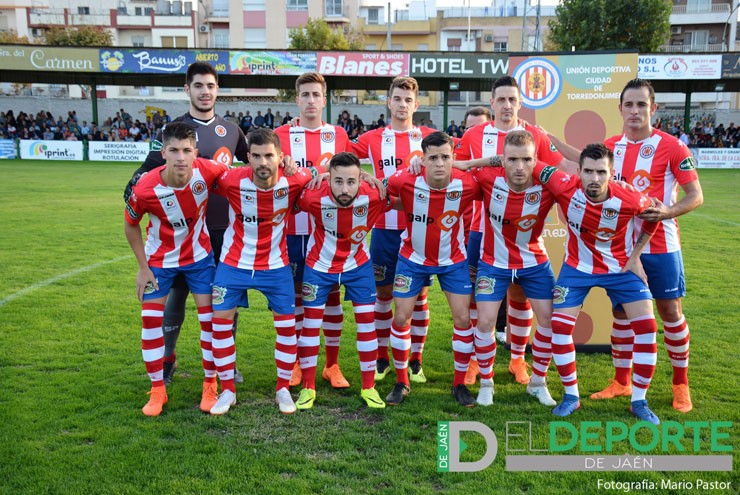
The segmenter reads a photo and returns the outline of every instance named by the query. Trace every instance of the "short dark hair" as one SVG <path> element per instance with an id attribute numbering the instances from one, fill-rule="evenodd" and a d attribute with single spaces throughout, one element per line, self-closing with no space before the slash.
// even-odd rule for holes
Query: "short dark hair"
<path id="1" fill-rule="evenodd" d="M 579 163 L 579 169 L 583 164 L 584 160 L 587 158 L 594 160 L 599 160 L 607 157 L 609 168 L 612 169 L 614 157 L 613 152 L 602 143 L 593 143 L 586 146 L 580 154 Z"/>
<path id="2" fill-rule="evenodd" d="M 418 97 L 419 86 L 416 78 L 410 77 L 399 76 L 394 78 L 389 89 L 388 96 L 390 97 L 392 94 L 394 89 L 398 88 L 404 90 L 409 90 L 413 92 L 415 98 L 419 98 Z"/>
<path id="3" fill-rule="evenodd" d="M 504 147 L 508 146 L 507 145 L 520 147 L 529 144 L 535 145 L 534 137 L 531 133 L 525 130 L 518 130 L 509 132 L 506 136 L 504 143 Z"/>
<path id="4" fill-rule="evenodd" d="M 336 169 L 340 167 L 356 166 L 361 169 L 361 164 L 359 159 L 357 155 L 351 152 L 341 152 L 336 154 L 330 159 L 329 166 L 330 169 Z"/>
<path id="5" fill-rule="evenodd" d="M 257 128 L 249 133 L 247 139 L 250 150 L 252 145 L 266 145 L 273 144 L 277 151 L 281 151 L 281 145 L 280 140 L 276 133 L 272 129 L 266 128 Z"/>
<path id="6" fill-rule="evenodd" d="M 451 149 L 454 149 L 454 142 L 452 138 L 445 133 L 437 131 L 430 134 L 423 139 L 421 144 L 422 150 L 425 153 L 430 146 L 438 147 L 447 144 L 449 145 Z"/>
<path id="7" fill-rule="evenodd" d="M 495 93 L 496 89 L 500 87 L 515 87 L 521 93 L 520 87 L 517 81 L 514 77 L 506 75 L 499 78 L 495 80 L 492 86 L 492 97 Z"/>
<path id="8" fill-rule="evenodd" d="M 188 124 L 181 122 L 174 122 L 166 125 L 162 131 L 162 142 L 165 146 L 170 141 L 174 139 L 181 140 L 190 140 L 195 144 L 197 140 L 195 129 Z"/>
<path id="9" fill-rule="evenodd" d="M 210 64 L 206 62 L 196 61 L 189 66 L 186 73 L 186 84 L 189 85 L 191 84 L 195 76 L 201 74 L 208 74 L 213 75 L 218 84 L 218 74 L 215 68 Z"/>
<path id="10" fill-rule="evenodd" d="M 654 89 L 650 81 L 645 79 L 636 78 L 629 81 L 625 86 L 620 95 L 620 106 L 622 103 L 625 92 L 629 89 L 634 89 L 647 88 L 651 105 L 655 103 L 655 94 Z"/>
<path id="11" fill-rule="evenodd" d="M 479 116 L 483 115 L 487 117 L 487 121 L 492 121 L 493 119 L 490 109 L 482 106 L 477 106 L 479 107 L 474 107 L 468 110 L 465 114 L 462 123 L 462 125 L 467 127 L 467 118 L 470 116 Z"/>
<path id="12" fill-rule="evenodd" d="M 324 96 L 326 96 L 327 90 L 327 86 L 325 78 L 319 73 L 315 72 L 308 72 L 303 74 L 296 79 L 295 87 L 297 95 L 300 91 L 300 86 L 304 84 L 313 83 L 317 83 L 321 84 L 323 91 Z"/>

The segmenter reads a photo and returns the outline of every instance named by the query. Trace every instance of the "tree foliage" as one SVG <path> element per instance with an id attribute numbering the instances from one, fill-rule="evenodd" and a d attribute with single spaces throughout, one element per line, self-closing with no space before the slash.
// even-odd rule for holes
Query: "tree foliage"
<path id="1" fill-rule="evenodd" d="M 32 43 L 27 36 L 19 36 L 13 29 L 12 30 L 0 32 L 0 43 L 7 44 L 32 44 Z"/>
<path id="2" fill-rule="evenodd" d="M 291 29 L 289 36 L 290 40 L 288 49 L 295 50 L 313 50 L 322 51 L 345 50 L 359 50 L 363 49 L 364 43 L 362 34 L 350 27 L 344 31 L 334 30 L 322 19 L 308 19 L 306 26 L 302 29 Z M 295 97 L 295 90 L 279 90 L 277 98 L 283 101 L 293 101 Z M 338 90 L 334 94 L 341 94 Z"/>
<path id="3" fill-rule="evenodd" d="M 670 35 L 670 22 L 671 4 L 663 0 L 563 0 L 556 9 L 557 19 L 549 21 L 548 47 L 561 51 L 569 51 L 574 47 L 578 51 L 599 50 L 636 50 L 642 53 L 658 51 L 659 46 L 666 43 Z"/>
<path id="4" fill-rule="evenodd" d="M 107 30 L 98 26 L 82 26 L 75 29 L 70 29 L 58 27 L 53 27 L 46 31 L 45 36 L 45 42 L 42 44 L 53 46 L 113 46 L 113 41 L 112 34 Z"/>
<path id="5" fill-rule="evenodd" d="M 288 48 L 294 50 L 359 50 L 363 48 L 361 35 L 351 27 L 346 33 L 338 30 L 334 30 L 322 19 L 308 19 L 306 26 L 302 29 L 295 29 L 291 30 L 289 35 L 290 41 Z"/>

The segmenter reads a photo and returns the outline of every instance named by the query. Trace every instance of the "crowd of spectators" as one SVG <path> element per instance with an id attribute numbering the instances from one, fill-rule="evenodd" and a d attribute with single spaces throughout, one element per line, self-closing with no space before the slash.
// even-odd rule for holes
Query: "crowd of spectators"
<path id="1" fill-rule="evenodd" d="M 710 148 L 740 148 L 740 129 L 732 121 L 727 127 L 722 123 L 716 125 L 714 115 L 705 115 L 700 117 L 695 117 L 695 125 L 686 130 L 683 124 L 685 120 L 681 117 L 660 118 L 655 121 L 654 127 L 669 133 L 677 137 L 689 147 Z"/>
<path id="2" fill-rule="evenodd" d="M 80 121 L 75 110 L 69 111 L 66 118 L 60 115 L 56 120 L 50 111 L 40 111 L 34 115 L 20 111 L 16 117 L 14 111 L 0 112 L 0 139 L 39 139 L 43 140 L 96 141 L 149 141 L 165 123 L 171 121 L 165 110 L 162 115 L 156 112 L 142 121 L 138 119 L 133 119 L 129 113 L 121 109 L 114 117 L 109 117 L 101 126 L 94 122 L 89 123 L 85 120 Z"/>

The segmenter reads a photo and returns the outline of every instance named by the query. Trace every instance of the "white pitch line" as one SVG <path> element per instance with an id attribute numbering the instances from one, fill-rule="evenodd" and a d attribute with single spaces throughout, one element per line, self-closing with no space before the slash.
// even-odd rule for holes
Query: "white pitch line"
<path id="1" fill-rule="evenodd" d="M 0 307 L 1 307 L 14 300 L 36 290 L 53 284 L 61 280 L 86 272 L 93 270 L 106 265 L 118 262 L 123 260 L 132 258 L 132 255 L 125 256 L 83 267 L 71 271 L 42 281 L 25 288 L 0 300 Z"/>
<path id="2" fill-rule="evenodd" d="M 698 216 L 712 220 L 718 222 L 740 227 L 740 223 L 735 222 L 715 217 L 714 216 L 701 213 L 697 212 L 691 212 L 692 216 Z"/>

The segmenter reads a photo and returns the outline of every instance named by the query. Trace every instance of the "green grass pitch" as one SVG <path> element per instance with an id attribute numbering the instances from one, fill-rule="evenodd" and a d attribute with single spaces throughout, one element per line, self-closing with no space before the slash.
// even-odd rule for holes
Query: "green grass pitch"
<path id="1" fill-rule="evenodd" d="M 713 480 L 733 482 L 729 492 L 738 493 L 738 472 L 708 473 L 676 472 L 506 472 L 506 421 L 532 421 L 534 449 L 547 447 L 550 412 L 526 394 L 507 372 L 508 351 L 500 346 L 496 366 L 494 407 L 463 410 L 452 400 L 451 316 L 437 284 L 430 293 L 431 325 L 425 355 L 426 385 L 415 385 L 405 404 L 379 412 L 366 410 L 359 397 L 360 377 L 350 305 L 345 307 L 345 329 L 339 363 L 353 387 L 336 392 L 319 378 L 316 407 L 310 411 L 283 417 L 274 403 L 273 329 L 263 296 L 251 293 L 252 308 L 242 313 L 237 341 L 238 365 L 247 380 L 237 388 L 238 403 L 226 417 L 210 417 L 197 410 L 202 380 L 196 313 L 191 301 L 179 346 L 179 369 L 170 390 L 170 400 L 160 418 L 146 418 L 140 412 L 150 385 L 140 356 L 140 306 L 134 294 L 136 265 L 123 234 L 122 190 L 136 164 L 85 163 L 0 160 L 0 262 L 2 277 L 0 297 L 0 493 L 110 493 L 379 494 L 598 493 L 597 481 Z M 738 421 L 738 363 L 740 207 L 740 171 L 700 170 L 705 197 L 704 207 L 680 219 L 688 290 L 683 306 L 692 331 L 690 376 L 695 410 L 685 416 L 670 408 L 670 365 L 659 334 L 658 368 L 647 399 L 663 421 Z M 498 456 L 491 466 L 477 473 L 437 473 L 437 421 L 485 422 L 498 436 Z M 582 408 L 569 419 L 575 425 L 585 421 L 622 421 L 633 425 L 627 398 L 595 402 L 585 397 L 604 386 L 612 373 L 611 358 L 605 354 L 578 354 Z M 475 461 L 483 455 L 484 446 L 479 436 L 469 435 L 462 460 Z M 548 378 L 555 399 L 563 395 L 553 364 Z M 736 423 L 727 442 L 736 452 L 740 444 Z M 392 374 L 377 386 L 384 397 L 394 382 Z M 625 445 L 613 454 L 642 454 Z M 702 454 L 710 454 L 708 438 L 702 435 Z M 684 444 L 692 445 L 688 431 Z M 696 493 L 695 489 L 669 493 Z"/>

